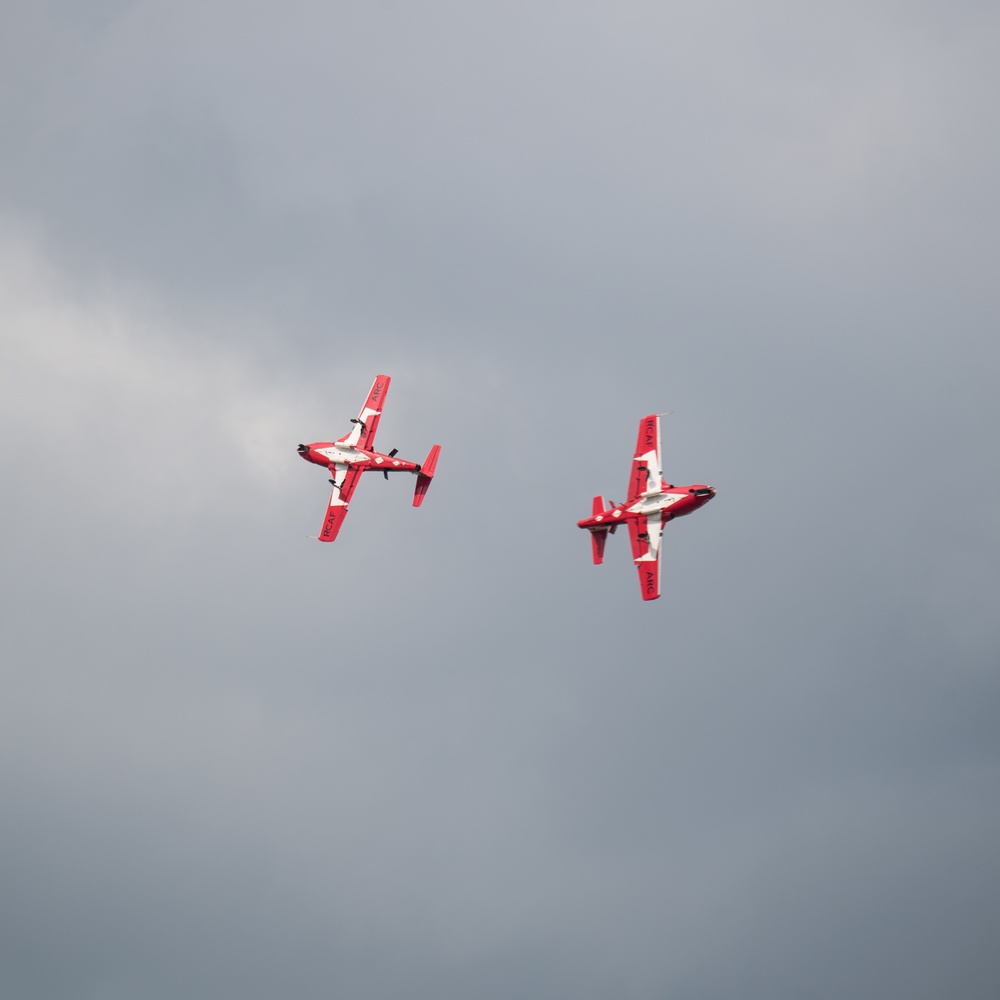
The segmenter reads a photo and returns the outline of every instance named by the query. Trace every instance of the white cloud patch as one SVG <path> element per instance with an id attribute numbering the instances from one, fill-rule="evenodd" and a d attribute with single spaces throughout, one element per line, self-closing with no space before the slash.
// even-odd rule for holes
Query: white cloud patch
<path id="1" fill-rule="evenodd" d="M 4 331 L 0 359 L 0 412 L 7 469 L 26 468 L 51 478 L 52 490 L 100 507 L 111 498 L 126 517 L 172 519 L 203 514 L 206 507 L 222 504 L 238 508 L 272 504 L 287 484 L 295 445 L 306 428 L 319 426 L 320 412 L 291 380 L 264 370 L 245 353 L 213 338 L 212 332 L 193 325 L 182 328 L 161 319 L 154 305 L 133 292 L 100 287 L 85 295 L 71 289 L 28 244 L 7 242 L 0 250 L 0 322 Z"/>

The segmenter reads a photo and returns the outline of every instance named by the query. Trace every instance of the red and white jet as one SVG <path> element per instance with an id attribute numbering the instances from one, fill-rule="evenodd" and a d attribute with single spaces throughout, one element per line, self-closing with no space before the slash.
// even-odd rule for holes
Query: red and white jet
<path id="1" fill-rule="evenodd" d="M 628 524 L 634 560 L 638 571 L 643 600 L 654 600 L 660 596 L 659 575 L 660 544 L 663 526 L 669 521 L 697 510 L 716 495 L 713 488 L 700 484 L 680 487 L 664 483 L 661 470 L 660 429 L 659 415 L 653 414 L 642 418 L 639 425 L 638 439 L 633 459 L 628 498 L 625 502 L 605 509 L 606 502 L 602 496 L 593 497 L 592 516 L 578 522 L 578 527 L 590 529 L 594 564 L 601 564 L 608 534 L 615 531 L 620 522 Z"/>
<path id="2" fill-rule="evenodd" d="M 328 469 L 333 476 L 330 481 L 333 486 L 319 540 L 325 542 L 334 542 L 346 515 L 351 498 L 361 474 L 366 471 L 381 471 L 388 480 L 388 472 L 410 472 L 417 475 L 413 506 L 420 506 L 434 475 L 441 445 L 434 444 L 423 464 L 417 464 L 396 458 L 397 448 L 384 455 L 374 450 L 374 439 L 390 382 L 390 375 L 377 375 L 358 418 L 352 418 L 353 429 L 338 441 L 298 444 L 298 454 L 305 460 Z"/>

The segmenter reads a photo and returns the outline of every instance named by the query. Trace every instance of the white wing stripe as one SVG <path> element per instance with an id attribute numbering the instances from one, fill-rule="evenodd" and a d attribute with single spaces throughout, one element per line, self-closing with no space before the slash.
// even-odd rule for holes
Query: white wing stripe
<path id="1" fill-rule="evenodd" d="M 334 467 L 334 488 L 330 502 L 330 506 L 337 505 L 346 505 L 346 503 L 341 497 L 341 492 L 349 465 L 337 463 Z"/>

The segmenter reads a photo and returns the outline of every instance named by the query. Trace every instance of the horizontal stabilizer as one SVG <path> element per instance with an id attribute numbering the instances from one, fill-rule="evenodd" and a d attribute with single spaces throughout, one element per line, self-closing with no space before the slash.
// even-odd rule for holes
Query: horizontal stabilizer
<path id="1" fill-rule="evenodd" d="M 425 460 L 420 467 L 420 471 L 417 476 L 417 481 L 413 501 L 413 507 L 419 507 L 422 503 L 436 470 L 436 466 L 440 451 L 440 445 L 434 444 Z"/>
<path id="2" fill-rule="evenodd" d="M 605 546 L 609 531 L 613 533 L 616 523 L 600 527 L 594 526 L 592 522 L 586 522 L 590 528 L 593 560 L 594 565 L 602 564 Z M 607 503 L 602 496 L 595 496 L 592 501 L 592 518 L 596 518 L 607 510 Z"/>
<path id="3" fill-rule="evenodd" d="M 593 560 L 594 565 L 598 565 L 603 562 L 603 558 L 605 545 L 608 535 L 608 529 L 591 530 L 591 537 Z"/>

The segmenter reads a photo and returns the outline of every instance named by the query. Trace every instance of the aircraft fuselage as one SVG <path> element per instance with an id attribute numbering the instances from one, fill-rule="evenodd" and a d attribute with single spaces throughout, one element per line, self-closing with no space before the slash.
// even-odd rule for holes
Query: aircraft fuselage
<path id="1" fill-rule="evenodd" d="M 405 472 L 420 473 L 421 465 L 392 456 L 348 446 L 334 442 L 315 442 L 307 445 L 299 445 L 298 454 L 306 461 L 327 468 L 334 465 L 348 465 L 360 471 L 376 470 L 386 472 Z"/>
<path id="2" fill-rule="evenodd" d="M 715 489 L 702 484 L 680 487 L 665 485 L 663 491 L 646 493 L 577 522 L 579 527 L 593 529 L 609 528 L 621 521 L 645 519 L 660 512 L 665 521 L 690 514 L 704 505 L 715 496 Z"/>

